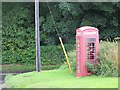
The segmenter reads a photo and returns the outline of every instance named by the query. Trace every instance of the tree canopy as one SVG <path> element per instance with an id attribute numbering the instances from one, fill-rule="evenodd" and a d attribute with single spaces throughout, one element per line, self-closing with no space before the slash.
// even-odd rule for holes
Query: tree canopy
<path id="1" fill-rule="evenodd" d="M 104 40 L 109 39 L 114 39 L 114 38 L 119 36 L 119 32 L 120 32 L 118 28 L 119 16 L 118 18 L 120 7 L 120 3 L 106 2 L 70 2 L 53 2 L 55 3 L 48 2 L 48 4 L 50 8 L 50 11 L 49 9 L 46 2 L 41 2 L 40 5 L 40 28 L 41 34 L 40 32 L 41 38 L 41 45 L 55 45 L 59 43 L 57 34 L 55 28 L 55 26 L 63 39 L 64 43 L 75 43 L 75 34 L 76 28 L 83 26 L 89 25 L 95 27 L 97 27 L 100 31 L 100 39 Z M 20 44 L 24 46 L 25 42 L 24 44 L 23 40 L 28 39 L 33 42 L 35 30 L 34 29 L 35 25 L 34 24 L 35 20 L 34 19 L 34 3 L 3 3 L 3 37 L 7 37 L 8 36 L 12 37 L 16 37 L 19 39 L 18 42 Z M 52 17 L 53 16 L 55 23 L 55 25 L 54 25 Z M 20 36 L 23 38 L 19 38 Z M 50 12 L 51 10 L 52 14 Z"/>
<path id="2" fill-rule="evenodd" d="M 75 34 L 76 28 L 83 26 L 90 26 L 97 27 L 100 31 L 100 39 L 104 40 L 109 39 L 113 40 L 114 38 L 119 36 L 118 22 L 119 19 L 118 14 L 120 8 L 119 3 L 105 2 L 101 3 L 103 2 L 90 2 L 84 3 L 86 2 L 77 3 L 61 2 L 59 3 L 49 3 L 50 9 L 52 13 L 51 15 L 50 12 L 49 10 L 48 12 L 48 5 L 47 7 L 46 3 L 40 3 L 45 6 L 46 6 L 46 11 L 47 11 L 45 15 L 43 14 L 42 13 L 44 13 L 43 9 L 41 8 L 41 18 L 43 22 L 41 24 L 41 31 L 45 32 L 45 35 L 51 37 L 48 41 L 56 41 L 53 39 L 56 39 L 55 27 L 57 27 L 58 30 L 61 35 L 67 44 L 68 43 L 74 43 L 75 38 Z M 55 23 L 56 23 L 54 26 L 53 21 L 51 17 L 51 16 L 52 15 L 53 15 Z M 51 36 L 52 33 L 55 36 Z M 47 41 L 47 38 L 46 39 Z M 67 41 L 69 42 L 66 42 Z"/>

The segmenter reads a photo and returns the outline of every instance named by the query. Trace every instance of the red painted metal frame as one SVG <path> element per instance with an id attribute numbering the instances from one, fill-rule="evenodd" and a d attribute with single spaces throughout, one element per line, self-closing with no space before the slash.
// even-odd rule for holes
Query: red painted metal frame
<path id="1" fill-rule="evenodd" d="M 89 43 L 85 41 L 88 39 L 93 38 L 96 40 L 93 42 L 95 46 L 94 50 L 95 52 L 94 59 L 95 57 L 94 61 L 95 59 L 95 65 L 97 62 L 98 50 L 99 44 L 99 40 L 98 29 L 93 27 L 87 26 L 83 26 L 85 27 L 78 28 L 76 31 L 76 76 L 78 77 L 85 76 L 89 75 L 89 73 L 86 66 L 87 57 L 86 59 L 87 54 L 86 56 L 87 52 L 86 54 L 87 50 L 86 52 L 87 45 L 85 44 Z"/>

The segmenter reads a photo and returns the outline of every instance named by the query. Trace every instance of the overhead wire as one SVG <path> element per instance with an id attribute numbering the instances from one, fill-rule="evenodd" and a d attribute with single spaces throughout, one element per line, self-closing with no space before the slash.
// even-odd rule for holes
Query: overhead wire
<path id="1" fill-rule="evenodd" d="M 55 28 L 56 33 L 57 32 L 58 37 L 60 37 L 60 35 L 56 26 L 56 24 L 54 18 L 52 14 L 52 12 L 48 3 L 49 2 L 45 2 L 47 3 L 47 6 L 49 10 L 53 23 L 53 24 Z"/>
<path id="2" fill-rule="evenodd" d="M 56 25 L 52 12 L 52 10 L 51 10 L 49 5 L 47 1 L 46 4 L 47 2 L 47 6 L 49 10 L 53 23 L 54 27 L 55 27 L 55 31 L 56 31 L 60 41 L 64 54 L 66 58 L 67 63 L 71 74 L 72 74 L 72 70 L 69 59 L 68 60 L 68 56 L 63 43 L 62 40 L 61 36 L 60 38 L 60 33 L 58 31 L 58 27 L 57 29 Z"/>

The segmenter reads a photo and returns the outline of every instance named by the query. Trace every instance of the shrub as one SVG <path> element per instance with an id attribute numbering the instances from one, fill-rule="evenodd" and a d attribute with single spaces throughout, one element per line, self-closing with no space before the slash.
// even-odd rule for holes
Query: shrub
<path id="1" fill-rule="evenodd" d="M 118 42 L 116 41 L 111 42 L 107 41 L 109 42 L 102 41 L 100 42 L 99 53 L 99 59 L 102 60 L 107 60 L 113 63 L 118 70 Z"/>
<path id="2" fill-rule="evenodd" d="M 17 48 L 15 50 L 15 47 L 11 48 L 11 50 L 7 50 L 3 49 L 2 54 L 2 60 L 3 58 L 2 63 L 5 64 L 20 64 L 31 65 L 35 64 L 36 60 L 35 59 L 35 46 L 31 46 L 31 47 L 25 49 L 21 49 Z M 62 47 L 60 45 L 58 46 L 41 46 L 41 64 L 44 65 L 55 65 L 59 64 L 60 65 L 65 61 L 65 57 L 63 53 Z M 67 50 L 69 53 L 71 49 L 72 50 L 74 46 L 72 45 L 65 45 L 66 50 Z"/>
<path id="3" fill-rule="evenodd" d="M 107 60 L 104 60 L 98 59 L 98 65 L 95 66 L 93 63 L 88 62 L 87 65 L 88 70 L 91 71 L 96 75 L 107 76 L 118 76 L 118 72 L 117 69 L 114 64 Z"/>
<path id="4" fill-rule="evenodd" d="M 91 62 L 86 62 L 86 67 L 87 65 L 88 70 L 92 71 L 95 75 L 110 76 L 118 76 L 118 51 L 117 53 L 118 49 L 118 44 L 115 40 L 115 42 L 109 42 L 101 41 L 100 44 L 99 50 L 98 61 L 98 65 L 93 65 L 93 63 Z M 76 68 L 76 60 L 75 49 L 73 52 L 72 50 L 69 54 L 70 59 L 72 68 L 75 74 Z"/>
<path id="5" fill-rule="evenodd" d="M 41 62 L 42 60 L 41 64 L 46 65 L 51 65 L 62 64 L 64 60 L 64 57 L 62 51 L 61 46 L 41 46 Z"/>
<path id="6" fill-rule="evenodd" d="M 71 50 L 73 51 L 69 52 L 69 54 L 68 54 L 71 65 L 73 71 L 77 70 L 76 69 L 76 51 L 75 50 Z"/>
<path id="7" fill-rule="evenodd" d="M 73 44 L 73 51 L 72 49 L 69 53 L 68 51 L 68 58 L 70 62 L 71 67 L 73 72 L 73 75 L 75 75 L 76 67 L 76 59 L 75 46 Z M 63 63 L 59 69 L 62 70 L 69 69 L 67 62 L 64 63 L 64 65 Z"/>
<path id="8" fill-rule="evenodd" d="M 67 62 L 66 61 L 61 45 L 58 46 L 41 46 L 41 61 L 43 62 L 40 62 L 44 65 L 52 65 L 63 64 L 63 62 Z M 72 50 L 73 50 L 74 46 L 75 45 L 69 45 L 71 44 L 68 45 L 66 44 L 64 45 L 66 50 L 68 53 Z"/>
<path id="9" fill-rule="evenodd" d="M 109 42 L 110 41 L 104 42 L 106 41 L 101 41 L 100 44 L 99 53 L 98 60 L 98 64 L 96 72 L 97 75 L 110 76 L 118 76 L 118 45 L 117 41 Z"/>

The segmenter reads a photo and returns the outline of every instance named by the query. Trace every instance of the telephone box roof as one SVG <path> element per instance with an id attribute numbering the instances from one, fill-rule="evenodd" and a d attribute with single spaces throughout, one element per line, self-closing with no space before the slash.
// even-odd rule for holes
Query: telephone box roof
<path id="1" fill-rule="evenodd" d="M 94 27 L 88 26 L 82 26 L 84 27 L 80 27 L 79 30 L 82 31 L 86 30 L 87 29 L 93 29 L 98 31 L 98 29 Z"/>

